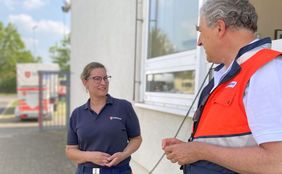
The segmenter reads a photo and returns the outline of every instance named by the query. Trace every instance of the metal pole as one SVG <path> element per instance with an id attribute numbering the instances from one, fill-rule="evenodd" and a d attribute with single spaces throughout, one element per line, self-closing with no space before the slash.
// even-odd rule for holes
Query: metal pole
<path id="1" fill-rule="evenodd" d="M 43 96 L 42 98 L 43 94 L 43 73 L 39 71 L 38 73 L 39 77 L 39 102 L 38 100 L 39 104 L 39 111 L 38 120 L 39 126 L 39 130 L 43 130 L 43 122 L 42 124 L 43 120 L 43 102 L 42 104 Z"/>
<path id="2" fill-rule="evenodd" d="M 66 87 L 66 97 L 65 95 L 66 99 L 66 127 L 67 129 L 69 124 L 70 110 L 70 96 L 71 98 L 70 94 L 71 96 L 70 91 L 71 93 L 70 86 L 71 82 L 70 81 L 70 72 L 66 72 L 66 80 L 67 78 L 66 82 L 67 80 Z"/>
<path id="3" fill-rule="evenodd" d="M 37 25 L 35 25 L 32 27 L 33 33 L 33 56 L 36 57 L 36 41 L 35 38 L 36 40 L 35 33 L 36 28 L 37 30 Z"/>

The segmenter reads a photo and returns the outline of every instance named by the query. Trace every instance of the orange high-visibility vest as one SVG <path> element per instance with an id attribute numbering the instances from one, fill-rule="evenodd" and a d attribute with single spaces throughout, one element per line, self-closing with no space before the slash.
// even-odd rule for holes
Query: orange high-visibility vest
<path id="1" fill-rule="evenodd" d="M 198 124 L 196 128 L 194 127 L 195 134 L 194 135 L 195 141 L 202 141 L 207 142 L 213 144 L 219 144 L 225 146 L 241 146 L 254 145 L 256 144 L 251 134 L 251 131 L 249 127 L 246 114 L 245 109 L 243 102 L 244 92 L 249 81 L 252 75 L 261 67 L 281 54 L 280 52 L 275 51 L 268 49 L 264 49 L 257 52 L 257 53 L 240 65 L 242 70 L 235 76 L 229 80 L 219 85 L 210 95 L 204 107 L 200 118 Z M 219 139 L 223 140 L 223 142 L 218 141 Z M 244 138 L 242 139 L 238 138 L 239 136 Z"/>

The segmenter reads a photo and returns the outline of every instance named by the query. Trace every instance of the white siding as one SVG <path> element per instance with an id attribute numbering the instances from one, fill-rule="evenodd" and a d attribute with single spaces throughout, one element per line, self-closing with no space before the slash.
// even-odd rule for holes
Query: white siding
<path id="1" fill-rule="evenodd" d="M 103 63 L 107 68 L 109 73 L 112 77 L 110 85 L 110 94 L 117 97 L 121 97 L 127 99 L 132 99 L 133 91 L 133 78 L 134 44 L 135 22 L 135 2 L 131 0 L 116 1 L 114 0 L 80 0 L 78 1 L 72 1 L 71 44 L 72 42 L 71 49 L 71 89 L 72 93 L 71 108 L 73 108 L 85 102 L 87 98 L 87 95 L 84 89 L 79 76 L 85 65 L 93 61 L 97 61 Z"/>

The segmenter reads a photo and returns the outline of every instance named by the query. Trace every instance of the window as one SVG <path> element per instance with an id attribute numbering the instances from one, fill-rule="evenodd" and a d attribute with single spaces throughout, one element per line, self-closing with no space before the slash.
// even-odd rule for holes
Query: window
<path id="1" fill-rule="evenodd" d="M 166 55 L 194 49 L 196 48 L 196 42 L 197 34 L 195 28 L 196 23 L 197 25 L 198 7 L 198 0 L 150 0 L 149 23 L 148 49 L 148 58 L 154 58 Z"/>
<path id="2" fill-rule="evenodd" d="M 188 94 L 192 94 L 194 90 L 194 71 L 183 71 L 179 72 L 170 72 L 164 73 L 148 74 L 147 76 L 146 85 L 146 91 L 151 92 L 156 92 L 173 93 Z"/>
<path id="3" fill-rule="evenodd" d="M 145 34 L 147 42 L 144 56 L 144 73 L 143 80 L 145 83 L 142 89 L 143 97 L 145 104 L 156 105 L 164 107 L 179 108 L 187 108 L 191 102 L 192 99 L 195 92 L 195 82 L 196 58 L 197 33 L 195 29 L 198 19 L 199 0 L 148 0 L 148 18 L 147 23 L 148 29 Z"/>

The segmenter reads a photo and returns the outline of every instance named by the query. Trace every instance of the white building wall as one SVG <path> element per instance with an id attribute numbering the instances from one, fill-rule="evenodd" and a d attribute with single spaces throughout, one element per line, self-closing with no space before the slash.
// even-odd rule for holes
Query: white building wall
<path id="1" fill-rule="evenodd" d="M 144 167 L 149 171 L 151 170 L 160 158 L 162 156 L 163 152 L 161 148 L 161 143 L 163 138 L 173 137 L 177 131 L 178 128 L 184 118 L 183 116 L 175 115 L 157 111 L 144 109 L 137 107 L 136 106 L 136 110 L 138 114 L 140 123 L 141 125 L 143 141 L 142 145 L 138 151 L 133 155 L 135 161 L 136 161 Z M 173 164 L 164 157 L 158 166 L 153 173 L 156 174 L 178 174 L 183 173 L 179 169 L 179 165 Z M 184 141 L 187 141 L 190 135 L 190 132 L 192 128 L 191 125 L 192 125 L 191 118 L 187 118 L 178 136 L 177 137 Z"/>
<path id="2" fill-rule="evenodd" d="M 71 89 L 72 93 L 71 108 L 73 108 L 85 102 L 87 98 L 87 95 L 84 89 L 79 76 L 85 65 L 93 61 L 97 61 L 103 63 L 107 68 L 108 72 L 112 77 L 110 87 L 110 94 L 117 97 L 121 97 L 127 99 L 132 99 L 133 89 L 134 50 L 135 18 L 135 2 L 131 0 L 116 1 L 114 0 L 80 0 L 78 1 L 72 1 L 72 7 L 71 11 L 72 15 L 71 31 Z"/>

